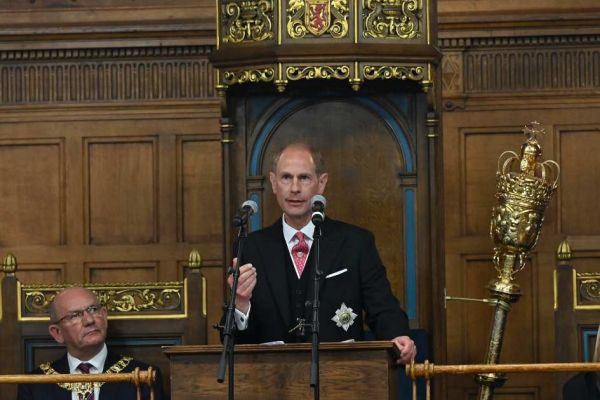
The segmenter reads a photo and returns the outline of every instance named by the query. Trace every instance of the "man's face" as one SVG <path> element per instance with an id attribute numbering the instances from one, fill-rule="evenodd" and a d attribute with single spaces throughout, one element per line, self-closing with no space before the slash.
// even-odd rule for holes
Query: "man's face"
<path id="1" fill-rule="evenodd" d="M 273 192 L 276 195 L 277 201 L 285 215 L 286 222 L 295 228 L 299 229 L 306 225 L 310 219 L 312 212 L 310 201 L 313 196 L 324 192 L 328 176 L 325 172 L 317 176 L 314 163 L 311 154 L 309 150 L 303 146 L 290 146 L 283 151 L 276 166 L 276 171 L 269 174 Z"/>
<path id="2" fill-rule="evenodd" d="M 63 291 L 56 298 L 54 303 L 57 322 L 50 325 L 49 332 L 57 342 L 65 344 L 69 353 L 81 360 L 88 360 L 98 353 L 103 346 L 106 337 L 107 327 L 107 313 L 104 307 L 97 308 L 89 306 L 98 305 L 98 300 L 91 292 L 83 288 L 71 288 Z"/>

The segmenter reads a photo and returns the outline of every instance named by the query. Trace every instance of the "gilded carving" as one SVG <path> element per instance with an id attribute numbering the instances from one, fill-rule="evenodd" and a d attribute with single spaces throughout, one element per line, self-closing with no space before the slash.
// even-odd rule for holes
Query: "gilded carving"
<path id="1" fill-rule="evenodd" d="M 516 262 L 515 269 L 510 271 L 510 276 L 506 276 L 507 281 L 511 281 L 514 274 L 523 268 L 526 256 L 538 241 L 544 217 L 544 212 L 552 195 L 556 189 L 559 169 L 555 161 L 549 160 L 542 162 L 536 162 L 541 155 L 541 148 L 537 140 L 537 136 L 545 132 L 536 121 L 529 126 L 524 127 L 524 133 L 529 136 L 522 148 L 520 157 L 515 153 L 511 151 L 504 152 L 499 159 L 499 164 L 504 156 L 508 155 L 497 172 L 497 197 L 499 204 L 494 208 L 490 228 L 490 234 L 495 244 L 494 264 L 502 277 L 504 273 L 502 266 L 506 253 L 514 254 Z M 510 168 L 514 163 L 518 163 L 519 173 L 510 172 Z M 554 172 L 554 181 L 549 177 Z"/>
<path id="2" fill-rule="evenodd" d="M 511 304 L 517 302 L 521 294 L 519 285 L 514 282 L 514 277 L 524 266 L 530 251 L 537 243 L 544 218 L 544 213 L 551 198 L 557 187 L 559 172 L 559 165 L 553 160 L 540 161 L 542 150 L 537 138 L 545 133 L 539 123 L 535 121 L 524 127 L 523 132 L 528 137 L 521 147 L 520 156 L 512 151 L 506 151 L 499 156 L 496 178 L 497 184 L 497 204 L 493 207 L 490 228 L 490 235 L 495 245 L 493 258 L 494 266 L 498 273 L 497 279 L 491 281 L 488 286 L 492 297 L 496 302 L 491 331 L 485 358 L 485 364 L 495 364 L 499 361 L 508 313 L 511 308 Z M 495 388 L 506 379 L 501 374 L 478 374 L 476 378 L 480 385 L 478 400 L 492 400 Z"/>
<path id="3" fill-rule="evenodd" d="M 315 36 L 321 36 L 326 33 L 330 34 L 334 38 L 342 38 L 348 36 L 348 27 L 349 9 L 348 0 L 289 0 L 287 11 L 287 32 L 290 37 L 296 39 L 302 38 L 308 34 Z"/>
<path id="4" fill-rule="evenodd" d="M 224 71 L 222 75 L 222 80 L 224 84 L 229 85 L 245 83 L 252 82 L 252 83 L 265 82 L 272 82 L 275 77 L 275 71 L 273 67 L 269 67 L 262 69 L 253 69 L 237 71 Z"/>
<path id="5" fill-rule="evenodd" d="M 582 298 L 588 302 L 597 304 L 595 305 L 600 307 L 600 277 L 597 273 L 595 277 L 586 277 L 579 281 L 579 292 Z M 579 273 L 577 278 L 580 278 Z"/>
<path id="6" fill-rule="evenodd" d="M 425 78 L 425 68 L 421 66 L 379 66 L 365 65 L 363 69 L 364 78 L 368 80 L 381 79 L 393 79 L 421 81 Z"/>
<path id="7" fill-rule="evenodd" d="M 363 0 L 363 22 L 364 24 L 363 37 L 411 39 L 421 37 L 422 0 Z"/>
<path id="8" fill-rule="evenodd" d="M 154 284 L 121 284 L 99 285 L 85 285 L 89 289 L 95 293 L 99 300 L 107 309 L 111 316 L 137 314 L 153 316 L 161 314 L 170 316 L 185 313 L 185 282 L 167 282 Z M 47 317 L 48 307 L 58 292 L 68 286 L 58 285 L 41 286 L 37 285 L 21 285 L 22 313 L 26 318 Z"/>
<path id="9" fill-rule="evenodd" d="M 223 40 L 224 43 L 238 43 L 246 41 L 263 41 L 273 38 L 273 3 L 269 0 L 235 0 L 225 3 L 224 8 L 223 21 L 225 25 Z"/>
<path id="10" fill-rule="evenodd" d="M 344 64 L 340 66 L 288 66 L 286 69 L 286 77 L 290 80 L 298 80 L 325 79 L 338 79 L 342 80 L 348 78 L 350 73 L 350 68 Z"/>

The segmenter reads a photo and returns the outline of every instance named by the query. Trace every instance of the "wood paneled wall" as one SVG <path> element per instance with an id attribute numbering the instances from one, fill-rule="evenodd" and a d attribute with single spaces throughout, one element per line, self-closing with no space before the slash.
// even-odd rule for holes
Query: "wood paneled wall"
<path id="1" fill-rule="evenodd" d="M 542 140 L 543 158 L 556 160 L 561 166 L 560 186 L 547 211 L 541 237 L 524 270 L 515 277 L 524 294 L 509 313 L 501 362 L 521 363 L 556 362 L 554 332 L 554 271 L 556 267 L 556 249 L 563 238 L 598 237 L 600 214 L 597 206 L 599 174 L 597 157 L 600 143 L 600 98 L 597 93 L 600 86 L 600 37 L 596 28 L 600 9 L 591 2 L 577 5 L 587 10 L 584 14 L 572 4 L 547 0 L 533 4 L 520 2 L 498 4 L 439 0 L 440 44 L 444 54 L 442 63 L 445 227 L 445 265 L 446 286 L 449 295 L 476 298 L 490 297 L 486 285 L 496 274 L 492 264 L 493 243 L 489 237 L 489 224 L 496 190 L 495 175 L 499 155 L 506 150 L 518 151 L 524 139 L 522 126 L 537 119 L 548 132 Z M 446 346 L 447 364 L 482 363 L 487 345 L 493 309 L 483 304 L 450 302 L 446 312 L 447 335 Z M 499 399 L 545 400 L 558 398 L 560 376 L 549 374 L 510 375 L 507 384 L 496 392 Z M 478 389 L 470 376 L 459 379 L 448 379 L 444 399 L 474 399 Z M 551 23 L 559 14 L 561 23 Z"/>
<path id="2" fill-rule="evenodd" d="M 223 298 L 223 198 L 220 103 L 214 91 L 214 72 L 208 60 L 214 41 L 214 3 L 152 0 L 142 6 L 133 0 L 30 2 L 0 5 L 0 220 L 0 253 L 14 253 L 19 261 L 18 278 L 24 283 L 181 281 L 190 250 L 197 247 L 203 258 L 202 274 L 207 279 L 209 325 L 219 320 Z M 219 341 L 216 331 L 208 330 L 209 343 Z"/>
<path id="3" fill-rule="evenodd" d="M 220 101 L 215 97 L 213 75 L 207 59 L 214 43 L 214 5 L 213 1 L 165 0 L 101 0 L 52 0 L 4 3 L 0 5 L 0 217 L 0 252 L 14 252 L 21 264 L 19 278 L 26 282 L 78 282 L 179 279 L 190 249 L 198 247 L 204 258 L 203 274 L 208 278 L 209 326 L 218 319 L 223 298 L 224 233 L 223 200 L 221 135 L 219 127 Z M 438 0 L 440 46 L 444 53 L 442 72 L 444 166 L 443 171 L 445 224 L 444 239 L 446 285 L 451 296 L 488 297 L 485 285 L 494 275 L 491 263 L 492 247 L 487 228 L 494 199 L 496 159 L 503 150 L 517 150 L 522 141 L 521 126 L 535 119 L 543 123 L 548 134 L 542 141 L 546 157 L 560 162 L 562 170 L 561 185 L 547 212 L 541 239 L 525 270 L 517 276 L 524 294 L 510 313 L 502 362 L 549 362 L 554 360 L 553 285 L 556 246 L 564 236 L 599 244 L 598 180 L 600 55 L 600 8 L 595 0 L 581 0 L 576 3 L 551 0 L 533 2 Z M 436 322 L 447 327 L 444 348 L 433 349 L 434 362 L 462 363 L 481 362 L 491 316 L 489 307 L 468 303 L 449 303 L 445 321 Z M 539 375 L 525 377 L 511 376 L 506 388 L 498 390 L 498 399 L 556 399 L 552 376 Z M 451 399 L 471 398 L 476 389 L 470 377 L 450 380 L 440 397 Z M 208 342 L 218 341 L 211 329 Z M 593 244 L 589 254 L 600 254 Z"/>

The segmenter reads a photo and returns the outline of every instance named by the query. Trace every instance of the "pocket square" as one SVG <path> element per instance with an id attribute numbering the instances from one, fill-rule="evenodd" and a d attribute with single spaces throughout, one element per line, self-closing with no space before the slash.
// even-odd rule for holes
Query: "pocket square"
<path id="1" fill-rule="evenodd" d="M 345 267 L 344 269 L 336 271 L 326 276 L 325 275 L 325 279 L 331 278 L 339 275 L 344 273 L 348 271 L 347 267 L 346 269 Z"/>

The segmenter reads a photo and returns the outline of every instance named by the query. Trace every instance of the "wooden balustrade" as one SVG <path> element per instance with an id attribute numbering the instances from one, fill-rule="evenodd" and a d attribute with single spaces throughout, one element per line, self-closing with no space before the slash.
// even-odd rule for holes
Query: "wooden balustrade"
<path id="1" fill-rule="evenodd" d="M 137 400 L 141 400 L 141 385 L 148 385 L 150 388 L 150 400 L 154 400 L 154 393 L 153 386 L 156 379 L 156 370 L 150 367 L 146 370 L 141 370 L 135 367 L 134 371 L 127 373 L 109 373 L 87 374 L 62 374 L 42 375 L 26 374 L 0 375 L 0 384 L 27 384 L 68 383 L 99 382 L 129 382 L 135 385 L 137 394 L 136 396 Z"/>
<path id="2" fill-rule="evenodd" d="M 483 364 L 461 365 L 436 365 L 425 360 L 425 363 L 416 364 L 414 362 L 406 366 L 406 374 L 412 381 L 412 399 L 417 400 L 417 378 L 424 378 L 426 382 L 426 400 L 430 400 L 431 396 L 430 379 L 436 375 L 455 375 L 492 373 L 533 373 L 546 372 L 550 373 L 563 372 L 579 372 L 600 371 L 600 362 L 586 363 L 549 363 L 527 364 Z"/>

